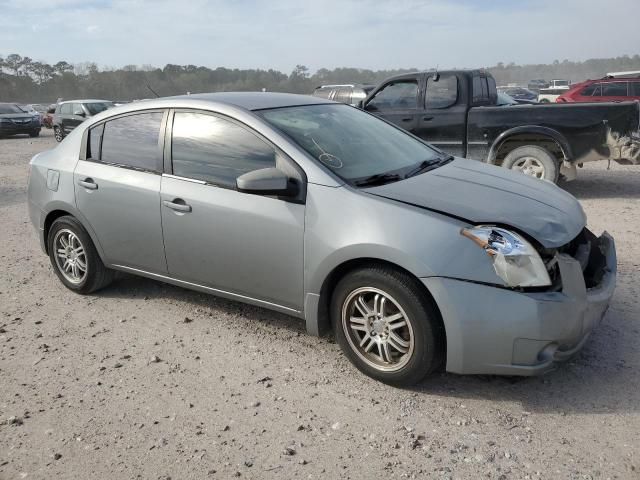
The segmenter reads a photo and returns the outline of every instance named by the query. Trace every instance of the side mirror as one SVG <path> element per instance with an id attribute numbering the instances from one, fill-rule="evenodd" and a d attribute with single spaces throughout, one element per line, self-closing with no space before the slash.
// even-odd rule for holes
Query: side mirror
<path id="1" fill-rule="evenodd" d="M 355 106 L 360 109 L 364 109 L 364 99 L 356 102 Z"/>
<path id="2" fill-rule="evenodd" d="M 236 179 L 237 190 L 244 193 L 248 193 L 260 195 L 294 196 L 296 192 L 295 186 L 290 181 L 289 177 L 283 172 L 276 168 L 265 168 L 245 173 Z"/>
<path id="3" fill-rule="evenodd" d="M 85 117 L 86 115 L 84 111 L 80 111 L 78 112 L 74 112 L 74 115 L 82 117 Z"/>

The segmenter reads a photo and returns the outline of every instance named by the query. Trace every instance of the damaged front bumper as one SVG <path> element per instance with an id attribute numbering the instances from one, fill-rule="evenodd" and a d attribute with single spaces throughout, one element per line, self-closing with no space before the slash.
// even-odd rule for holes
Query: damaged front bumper
<path id="1" fill-rule="evenodd" d="M 607 232 L 591 241 L 592 253 L 587 263 L 564 253 L 556 254 L 562 285 L 561 290 L 550 292 L 524 292 L 448 278 L 432 277 L 421 279 L 433 296 L 441 312 L 445 325 L 447 341 L 447 371 L 464 374 L 537 375 L 549 370 L 555 362 L 565 360 L 581 349 L 606 312 L 615 287 L 616 277 L 616 253 L 614 239 Z"/>

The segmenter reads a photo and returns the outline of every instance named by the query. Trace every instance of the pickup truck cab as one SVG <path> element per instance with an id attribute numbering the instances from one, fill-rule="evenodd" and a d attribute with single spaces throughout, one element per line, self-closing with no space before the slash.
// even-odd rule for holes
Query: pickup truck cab
<path id="1" fill-rule="evenodd" d="M 638 103 L 562 104 L 534 105 L 499 105 L 495 80 L 489 73 L 481 70 L 458 70 L 437 72 L 422 72 L 399 75 L 386 80 L 374 89 L 360 106 L 365 110 L 409 131 L 418 137 L 454 156 L 470 158 L 516 170 L 540 178 L 556 182 L 561 174 L 568 180 L 575 179 L 577 166 L 588 161 L 610 159 L 622 163 L 640 164 L 640 107 Z"/>

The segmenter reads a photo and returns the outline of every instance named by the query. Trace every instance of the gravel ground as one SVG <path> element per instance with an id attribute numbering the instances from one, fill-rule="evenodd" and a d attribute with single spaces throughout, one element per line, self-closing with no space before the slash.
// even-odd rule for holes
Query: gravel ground
<path id="1" fill-rule="evenodd" d="M 27 215 L 25 187 L 30 156 L 56 145 L 49 130 L 37 139 L 17 138 L 0 140 L 0 439 L 0 479 L 107 478 L 356 478 L 593 478 L 640 478 L 640 313 L 639 296 L 640 168 L 589 164 L 567 188 L 581 200 L 593 231 L 608 230 L 616 238 L 619 258 L 618 288 L 607 316 L 579 356 L 543 377 L 526 379 L 438 374 L 412 389 L 395 389 L 370 380 L 352 368 L 331 339 L 306 336 L 302 323 L 290 317 L 128 275 L 94 296 L 77 296 L 61 286 L 41 250 Z"/>

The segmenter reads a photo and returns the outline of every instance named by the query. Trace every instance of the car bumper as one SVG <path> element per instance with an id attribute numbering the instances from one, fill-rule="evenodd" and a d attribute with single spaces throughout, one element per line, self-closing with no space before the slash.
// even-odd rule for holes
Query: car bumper
<path id="1" fill-rule="evenodd" d="M 598 284 L 590 289 L 586 287 L 584 274 L 580 262 L 567 254 L 557 256 L 562 283 L 562 291 L 550 292 L 522 292 L 448 278 L 432 277 L 421 279 L 433 296 L 440 309 L 445 325 L 447 340 L 447 371 L 464 374 L 538 375 L 552 369 L 555 362 L 568 359 L 583 347 L 592 332 L 604 316 L 614 291 L 616 279 L 616 254 L 614 239 L 606 232 L 593 243 L 605 257 L 604 273 Z"/>

